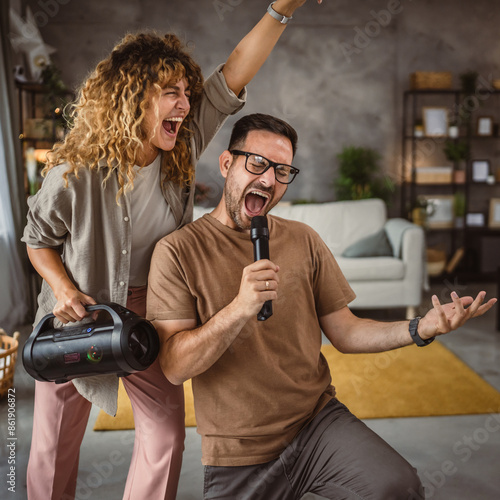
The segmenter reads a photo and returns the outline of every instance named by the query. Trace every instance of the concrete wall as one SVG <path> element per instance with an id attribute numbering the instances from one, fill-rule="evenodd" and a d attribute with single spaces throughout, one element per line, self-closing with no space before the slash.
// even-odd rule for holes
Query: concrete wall
<path id="1" fill-rule="evenodd" d="M 324 0 L 322 6 L 310 0 L 298 12 L 265 66 L 251 84 L 249 100 L 244 112 L 269 112 L 289 121 L 299 132 L 299 150 L 294 163 L 302 170 L 300 176 L 290 187 L 285 199 L 331 200 L 335 198 L 331 184 L 337 168 L 336 154 L 346 145 L 375 147 L 382 155 L 384 168 L 397 179 L 400 175 L 400 151 L 402 94 L 409 86 L 409 74 L 415 71 L 453 71 L 454 87 L 459 87 L 459 74 L 470 69 L 478 71 L 483 78 L 500 78 L 499 3 L 495 0 L 366 0 L 362 2 L 349 0 Z M 124 33 L 149 28 L 175 32 L 189 42 L 195 57 L 207 76 L 218 63 L 225 60 L 239 40 L 265 12 L 269 1 L 261 0 L 85 0 L 25 0 L 35 14 L 44 40 L 58 50 L 51 58 L 63 72 L 65 81 L 72 86 L 78 84 Z M 219 196 L 221 183 L 218 171 L 218 155 L 227 145 L 232 117 L 200 160 L 197 180 L 211 184 L 215 198 Z"/>

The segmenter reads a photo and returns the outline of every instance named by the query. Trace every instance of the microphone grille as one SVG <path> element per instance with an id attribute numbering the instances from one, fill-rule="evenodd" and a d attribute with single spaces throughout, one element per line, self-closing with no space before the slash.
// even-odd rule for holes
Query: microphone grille
<path id="1" fill-rule="evenodd" d="M 251 228 L 254 229 L 261 229 L 266 228 L 267 230 L 268 226 L 267 217 L 265 216 L 254 216 L 251 221 Z"/>

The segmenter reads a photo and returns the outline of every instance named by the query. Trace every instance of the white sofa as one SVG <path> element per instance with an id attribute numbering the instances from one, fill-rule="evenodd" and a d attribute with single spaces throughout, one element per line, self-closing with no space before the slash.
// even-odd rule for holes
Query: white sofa
<path id="1" fill-rule="evenodd" d="M 300 204 L 294 205 L 282 203 L 272 209 L 271 214 L 288 219 L 304 222 L 317 231 L 334 255 L 342 271 L 356 294 L 356 299 L 349 305 L 353 309 L 375 309 L 400 307 L 407 308 L 407 318 L 415 317 L 415 308 L 420 305 L 425 279 L 425 240 L 422 228 L 402 218 L 387 219 L 386 205 L 380 198 L 366 200 L 333 202 L 313 204 Z M 361 257 L 342 257 L 344 250 L 352 244 L 383 229 L 384 228 L 393 252 L 393 256 Z M 195 207 L 194 219 L 213 209 Z"/>

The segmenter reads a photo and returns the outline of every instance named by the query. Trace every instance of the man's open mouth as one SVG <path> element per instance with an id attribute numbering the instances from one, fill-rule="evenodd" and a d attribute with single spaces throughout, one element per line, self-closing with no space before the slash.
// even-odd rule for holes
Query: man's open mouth
<path id="1" fill-rule="evenodd" d="M 245 197 L 245 208 L 249 216 L 253 217 L 261 214 L 268 203 L 270 199 L 270 194 L 262 192 L 263 191 L 251 190 Z"/>
<path id="2" fill-rule="evenodd" d="M 183 118 L 179 117 L 171 117 L 173 118 L 168 118 L 164 120 L 163 120 L 162 124 L 163 128 L 168 135 L 175 136 L 177 133 L 179 127 L 183 120 Z"/>

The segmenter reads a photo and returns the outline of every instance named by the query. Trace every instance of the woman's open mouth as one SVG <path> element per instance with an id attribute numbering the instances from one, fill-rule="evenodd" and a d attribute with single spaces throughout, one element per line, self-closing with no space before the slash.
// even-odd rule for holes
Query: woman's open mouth
<path id="1" fill-rule="evenodd" d="M 184 118 L 178 117 L 171 117 L 173 118 L 168 118 L 164 120 L 163 119 L 162 126 L 167 135 L 171 137 L 175 137 L 176 136 L 181 123 L 182 123 L 183 119 Z"/>

